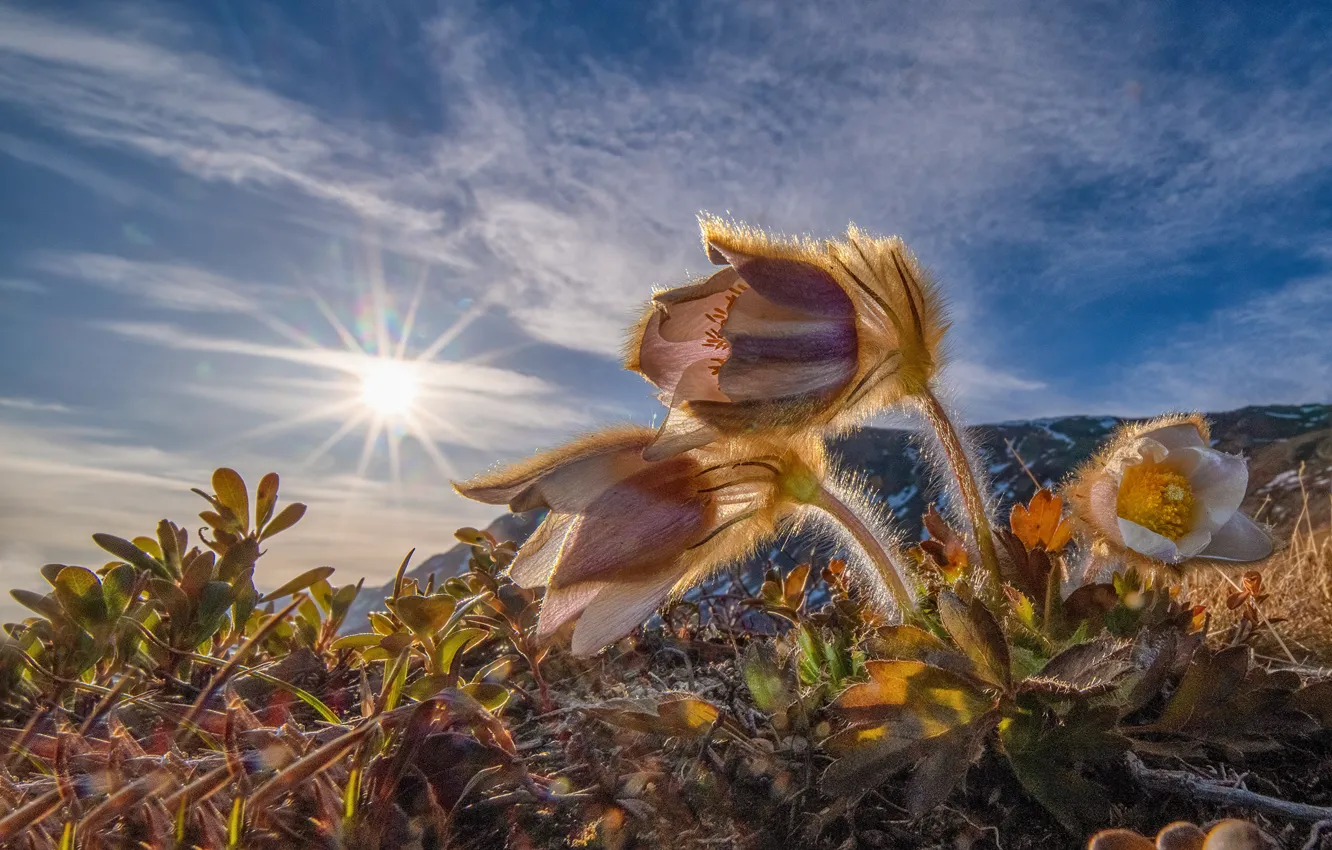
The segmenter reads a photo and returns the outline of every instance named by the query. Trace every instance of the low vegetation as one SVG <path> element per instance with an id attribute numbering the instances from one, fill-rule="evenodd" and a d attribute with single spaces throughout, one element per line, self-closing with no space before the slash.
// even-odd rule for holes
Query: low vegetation
<path id="1" fill-rule="evenodd" d="M 115 559 L 98 570 L 55 565 L 43 568 L 47 592 L 12 591 L 35 615 L 7 627 L 0 665 L 5 762 L 0 775 L 0 841 L 12 847 L 491 847 L 770 846 L 779 843 L 816 847 L 1051 846 L 1115 825 L 1151 833 L 1177 818 L 1205 823 L 1233 813 L 1296 845 L 1329 797 L 1332 682 L 1318 678 L 1318 643 L 1286 632 L 1329 569 L 1327 539 L 1304 528 L 1265 570 L 1209 584 L 1198 575 L 1189 587 L 1130 572 L 1062 594 L 1057 580 L 1070 549 L 1060 498 L 1044 490 L 996 535 L 1016 569 L 1000 606 L 968 583 L 965 547 L 937 513 L 926 517 L 931 538 L 909 552 L 926 583 L 918 620 L 889 625 L 862 599 L 840 559 L 757 575 L 735 572 L 665 609 L 659 621 L 589 660 L 533 639 L 541 593 L 516 587 L 503 575 L 516 547 L 469 528 L 458 532 L 473 554 L 465 574 L 425 582 L 401 578 L 365 633 L 338 634 L 358 585 L 335 585 L 331 568 L 316 568 L 263 595 L 252 579 L 270 540 L 300 519 L 302 505 L 277 509 L 277 476 L 265 476 L 251 499 L 236 473 L 218 470 L 195 546 L 184 529 L 164 520 L 152 538 L 93 537 Z M 1154 846 L 1122 831 L 1098 835 L 1096 848 Z"/>

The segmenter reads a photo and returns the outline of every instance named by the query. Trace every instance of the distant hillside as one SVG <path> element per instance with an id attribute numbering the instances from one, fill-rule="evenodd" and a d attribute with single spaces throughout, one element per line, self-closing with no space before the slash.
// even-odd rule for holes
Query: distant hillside
<path id="1" fill-rule="evenodd" d="M 1332 488 L 1332 405 L 1250 407 L 1210 415 L 1215 447 L 1228 452 L 1241 452 L 1250 457 L 1250 490 L 1245 507 L 1285 531 L 1293 526 L 1303 507 L 1299 470 L 1304 466 L 1304 485 L 1310 493 L 1310 520 L 1316 528 L 1329 524 L 1329 492 Z M 1028 500 L 1037 488 L 1013 454 L 1020 456 L 1035 478 L 1047 487 L 1055 484 L 1096 450 L 1112 429 L 1124 420 L 1118 418 L 1078 416 L 979 426 L 972 430 L 982 451 L 987 473 L 1005 511 L 1013 502 Z M 935 495 L 931 490 L 932 473 L 922 461 L 918 445 L 910 431 L 868 428 L 836 441 L 831 447 L 848 469 L 863 471 L 881 503 L 887 505 L 909 538 L 921 535 L 920 518 Z M 416 564 L 408 574 L 422 582 L 433 572 L 437 581 L 461 571 L 471 548 L 461 544 Z M 503 515 L 487 528 L 499 539 L 523 540 L 536 528 L 541 512 Z M 362 592 L 346 622 L 354 629 L 391 591 L 391 581 L 379 590 Z M 808 550 L 807 544 L 791 540 L 788 548 Z"/>
<path id="2" fill-rule="evenodd" d="M 1295 521 L 1301 504 L 1298 470 L 1305 463 L 1305 486 L 1324 495 L 1312 508 L 1318 512 L 1315 522 L 1328 523 L 1327 491 L 1332 483 L 1332 405 L 1250 407 L 1210 415 L 1214 445 L 1218 449 L 1251 457 L 1250 494 L 1245 508 L 1256 511 L 1266 498 L 1271 500 L 1261 515 L 1278 526 Z M 1097 449 L 1122 418 L 1078 416 L 979 426 L 972 431 L 985 457 L 986 471 L 1003 506 L 1029 499 L 1037 488 L 1015 457 L 1014 451 L 1044 486 L 1054 486 Z M 933 497 L 928 485 L 932 479 L 910 432 L 885 429 L 866 429 L 838 441 L 833 447 L 849 469 L 866 471 L 870 483 L 910 535 L 920 534 L 919 519 Z"/>

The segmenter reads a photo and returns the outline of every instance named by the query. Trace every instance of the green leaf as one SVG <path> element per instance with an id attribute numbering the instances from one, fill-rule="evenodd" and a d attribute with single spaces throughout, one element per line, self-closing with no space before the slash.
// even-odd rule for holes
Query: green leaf
<path id="1" fill-rule="evenodd" d="M 973 599 L 969 606 L 954 593 L 946 591 L 938 595 L 939 615 L 944 627 L 965 655 L 975 663 L 978 674 L 994 684 L 1007 688 L 1011 687 L 1011 666 L 1007 642 L 997 622 L 986 606 L 978 599 Z"/>
<path id="2" fill-rule="evenodd" d="M 91 536 L 98 546 L 118 558 L 139 568 L 150 572 L 160 577 L 168 579 L 173 577 L 167 567 L 129 541 L 109 534 L 98 533 Z"/>
<path id="3" fill-rule="evenodd" d="M 260 601 L 265 602 L 294 594 L 309 587 L 319 580 L 326 578 L 334 572 L 334 568 L 326 566 L 311 569 L 304 572 L 288 581 L 275 590 L 263 596 Z"/>
<path id="4" fill-rule="evenodd" d="M 944 802 L 967 773 L 968 769 L 981 752 L 981 739 L 991 724 L 977 723 L 961 727 L 934 738 L 925 749 L 925 757 L 914 767 L 907 789 L 906 798 L 908 810 L 916 817 L 920 817 Z"/>
<path id="5" fill-rule="evenodd" d="M 243 534 L 248 531 L 249 515 L 249 506 L 247 489 L 242 477 L 230 468 L 219 468 L 213 473 L 212 484 L 218 500 L 224 506 L 236 517 L 239 523 L 239 531 Z"/>
<path id="6" fill-rule="evenodd" d="M 70 619 L 90 633 L 95 633 L 107 624 L 108 616 L 107 606 L 98 577 L 87 568 L 70 566 L 60 570 L 54 586 L 54 594 Z"/>
<path id="7" fill-rule="evenodd" d="M 337 650 L 350 648 L 357 649 L 380 645 L 383 636 L 376 633 L 357 634 L 345 635 L 334 640 L 330 645 L 330 649 Z"/>
<path id="8" fill-rule="evenodd" d="M 51 563 L 43 565 L 40 569 L 42 576 L 47 580 L 49 584 L 54 585 L 56 577 L 67 565 Z"/>
<path id="9" fill-rule="evenodd" d="M 972 680 L 951 671 L 914 661 L 871 661 L 864 666 L 870 681 L 853 685 L 844 691 L 834 703 L 835 712 L 857 728 L 890 724 L 900 727 L 896 731 L 914 739 L 930 737 L 969 722 L 993 709 L 994 700 L 980 692 Z"/>
<path id="10" fill-rule="evenodd" d="M 404 689 L 403 693 L 408 697 L 419 702 L 428 699 L 443 690 L 449 685 L 451 676 L 441 673 L 423 676 Z"/>
<path id="11" fill-rule="evenodd" d="M 163 562 L 163 554 L 158 541 L 152 537 L 142 536 L 136 536 L 131 542 L 138 548 L 160 562 Z"/>
<path id="12" fill-rule="evenodd" d="M 807 624 L 802 623 L 797 631 L 797 645 L 800 651 L 797 666 L 799 677 L 803 684 L 810 686 L 818 683 L 821 678 L 821 670 L 820 666 L 824 656 L 823 641 L 821 636 Z"/>
<path id="13" fill-rule="evenodd" d="M 52 594 L 44 595 L 22 589 L 14 589 L 9 592 L 13 598 L 21 604 L 39 614 L 53 621 L 62 621 L 68 619 L 65 614 L 60 604 Z"/>
<path id="14" fill-rule="evenodd" d="M 1077 835 L 1084 835 L 1088 829 L 1107 822 L 1110 815 L 1107 789 L 1088 780 L 1069 767 L 1051 764 L 1035 758 L 1009 757 L 1010 765 L 1023 788 L 1044 807 L 1070 832 Z"/>
<path id="15" fill-rule="evenodd" d="M 752 641 L 745 651 L 742 668 L 746 684 L 757 707 L 768 715 L 788 707 L 794 699 L 791 682 L 783 669 L 778 666 L 776 653 L 771 643 Z"/>
<path id="16" fill-rule="evenodd" d="M 477 682 L 462 686 L 460 690 L 474 699 L 488 710 L 492 712 L 499 711 L 508 701 L 510 694 L 509 690 L 500 685 L 486 682 Z"/>
<path id="17" fill-rule="evenodd" d="M 299 503 L 292 503 L 279 512 L 265 528 L 260 536 L 260 540 L 266 540 L 296 524 L 304 515 L 306 511 L 306 505 Z"/>
<path id="18" fill-rule="evenodd" d="M 389 602 L 390 606 L 407 627 L 417 634 L 423 636 L 432 636 L 447 622 L 457 606 L 457 601 L 446 595 L 440 594 L 431 597 L 411 596 L 404 596 Z"/>
<path id="19" fill-rule="evenodd" d="M 335 623 L 340 624 L 346 616 L 365 579 L 361 579 L 357 584 L 343 586 L 334 593 L 330 603 L 331 609 L 331 620 Z"/>
<path id="20" fill-rule="evenodd" d="M 125 613 L 131 603 L 138 574 L 132 565 L 122 564 L 107 572 L 102 583 L 103 595 L 106 601 L 108 617 L 112 622 Z"/>
<path id="21" fill-rule="evenodd" d="M 386 672 L 382 686 L 381 695 L 384 711 L 391 711 L 396 708 L 404 687 L 407 673 L 408 650 L 404 649 L 394 658 L 390 667 Z"/>
<path id="22" fill-rule="evenodd" d="M 967 675 L 973 674 L 973 666 L 970 660 L 938 637 L 916 626 L 901 625 L 883 628 L 877 637 L 868 640 L 868 648 L 874 657 L 884 659 L 914 660 Z"/>
<path id="23" fill-rule="evenodd" d="M 243 630 L 258 602 L 258 594 L 253 583 L 253 568 L 244 571 L 231 581 L 233 592 L 232 617 L 234 631 L 239 635 Z"/>
<path id="24" fill-rule="evenodd" d="M 451 633 L 438 644 L 435 656 L 435 669 L 443 673 L 451 672 L 455 658 L 488 637 L 488 633 L 483 629 L 463 628 Z"/>
<path id="25" fill-rule="evenodd" d="M 225 581 L 231 581 L 234 577 L 247 570 L 253 568 L 259 556 L 259 543 L 252 538 L 245 538 L 235 542 L 228 547 L 226 551 L 218 562 L 215 577 Z"/>
<path id="26" fill-rule="evenodd" d="M 182 574 L 178 586 L 192 599 L 197 598 L 205 584 L 218 577 L 218 566 L 215 558 L 202 556 L 194 558 L 182 570 Z"/>
<path id="27" fill-rule="evenodd" d="M 192 642 L 199 643 L 212 637 L 223 624 L 228 610 L 232 606 L 234 599 L 234 592 L 230 583 L 219 581 L 208 581 L 201 590 L 195 622 L 196 631 Z"/>
<path id="28" fill-rule="evenodd" d="M 1197 716 L 1210 712 L 1231 696 L 1243 680 L 1250 664 L 1251 650 L 1246 646 L 1231 646 L 1210 656 L 1204 648 L 1198 651 L 1155 725 L 1157 728 L 1174 731 L 1184 728 Z"/>
<path id="29" fill-rule="evenodd" d="M 270 472 L 261 479 L 256 492 L 256 529 L 261 532 L 272 516 L 276 502 L 279 486 L 279 477 L 277 473 Z"/>
<path id="30" fill-rule="evenodd" d="M 830 687 L 835 691 L 840 690 L 844 682 L 851 674 L 851 660 L 846 635 L 838 632 L 834 640 L 824 642 L 823 647 Z"/>
<path id="31" fill-rule="evenodd" d="M 182 540 L 183 532 L 168 520 L 164 519 L 159 522 L 157 531 L 159 546 L 162 553 L 162 561 L 173 575 L 178 575 L 181 567 L 183 545 Z"/>
<path id="32" fill-rule="evenodd" d="M 329 613 L 331 610 L 331 601 L 333 593 L 331 584 L 325 579 L 321 579 L 310 586 L 310 594 L 311 597 L 324 613 Z"/>
<path id="33" fill-rule="evenodd" d="M 180 588 L 170 581 L 158 578 L 154 578 L 149 581 L 148 590 L 150 595 L 162 604 L 171 620 L 172 629 L 178 634 L 183 634 L 182 630 L 189 621 L 190 605 L 189 599 Z"/>

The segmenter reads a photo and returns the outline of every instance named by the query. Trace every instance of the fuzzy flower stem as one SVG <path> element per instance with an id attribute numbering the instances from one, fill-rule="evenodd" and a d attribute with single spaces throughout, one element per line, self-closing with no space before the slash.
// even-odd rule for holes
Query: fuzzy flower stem
<path id="1" fill-rule="evenodd" d="M 915 397 L 925 417 L 938 437 L 951 472 L 955 480 L 971 522 L 972 530 L 982 561 L 994 584 L 996 593 L 1004 586 L 988 515 L 973 471 L 957 430 L 940 401 L 930 389 L 926 388 Z"/>
<path id="2" fill-rule="evenodd" d="M 905 617 L 909 619 L 914 615 L 915 605 L 899 571 L 891 556 L 874 532 L 846 502 L 821 483 L 807 503 L 829 514 L 850 534 L 874 566 L 880 579 Z"/>

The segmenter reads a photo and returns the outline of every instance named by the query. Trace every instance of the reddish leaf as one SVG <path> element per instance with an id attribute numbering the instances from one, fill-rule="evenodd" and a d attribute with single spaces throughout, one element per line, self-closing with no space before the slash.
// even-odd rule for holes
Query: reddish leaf
<path id="1" fill-rule="evenodd" d="M 1010 514 L 1010 525 L 1014 534 L 1029 551 L 1039 547 L 1048 552 L 1060 551 L 1068 542 L 1071 535 L 1071 526 L 1063 518 L 1063 502 L 1061 498 L 1043 487 L 1034 494 L 1028 505 L 1014 504 Z"/>

